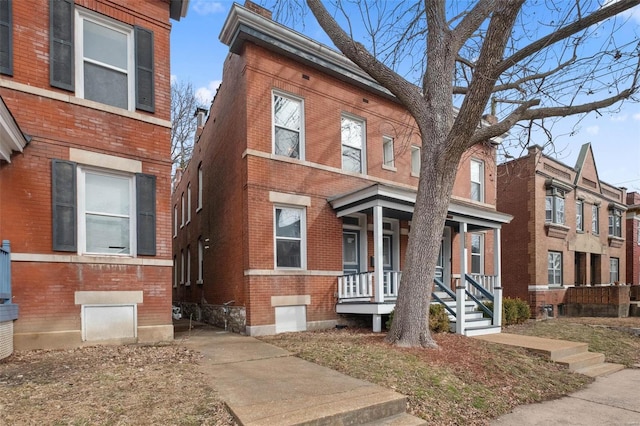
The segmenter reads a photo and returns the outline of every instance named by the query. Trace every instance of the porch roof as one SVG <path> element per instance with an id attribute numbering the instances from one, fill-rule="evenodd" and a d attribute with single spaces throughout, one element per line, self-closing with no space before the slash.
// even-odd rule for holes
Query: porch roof
<path id="1" fill-rule="evenodd" d="M 336 211 L 337 216 L 341 217 L 357 213 L 372 214 L 373 207 L 382 206 L 384 216 L 405 220 L 411 220 L 413 214 L 417 191 L 378 183 L 360 189 L 349 193 L 329 198 L 329 202 Z M 470 230 L 477 229 L 496 229 L 512 220 L 512 216 L 492 209 L 452 199 L 449 204 L 447 215 L 447 225 L 455 227 L 459 223 L 467 223 Z"/>
<path id="2" fill-rule="evenodd" d="M 10 158 L 13 151 L 17 151 L 22 152 L 29 140 L 21 131 L 13 116 L 9 110 L 1 96 L 0 98 L 0 160 L 10 162 Z"/>

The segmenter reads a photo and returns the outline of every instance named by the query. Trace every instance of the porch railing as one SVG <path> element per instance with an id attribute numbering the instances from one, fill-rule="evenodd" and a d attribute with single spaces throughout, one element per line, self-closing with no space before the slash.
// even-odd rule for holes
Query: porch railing
<path id="1" fill-rule="evenodd" d="M 11 280 L 10 247 L 9 241 L 3 240 L 0 249 L 0 304 L 11 303 L 12 298 L 11 291 Z"/>
<path id="2" fill-rule="evenodd" d="M 375 297 L 375 276 L 374 272 L 363 272 L 365 273 L 351 274 L 338 277 L 338 302 L 361 301 L 369 300 Z M 383 271 L 383 301 L 394 301 L 397 297 L 401 275 L 401 271 Z"/>
<path id="3" fill-rule="evenodd" d="M 488 295 L 492 296 L 495 288 L 499 278 L 495 275 L 487 275 L 475 274 L 471 274 L 467 274 L 467 277 L 474 281 L 479 287 L 471 284 L 469 280 L 465 280 L 465 284 L 466 290 L 476 298 L 483 299 L 490 298 Z M 485 292 L 481 292 L 480 288 L 485 290 Z"/>

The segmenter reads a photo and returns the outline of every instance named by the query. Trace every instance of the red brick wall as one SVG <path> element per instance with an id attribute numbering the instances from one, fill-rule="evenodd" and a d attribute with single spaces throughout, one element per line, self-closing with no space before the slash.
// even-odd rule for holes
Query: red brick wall
<path id="1" fill-rule="evenodd" d="M 13 1 L 14 44 L 14 76 L 0 76 L 5 86 L 17 83 L 45 90 L 43 97 L 6 87 L 0 87 L 0 94 L 23 132 L 33 138 L 22 154 L 14 154 L 11 164 L 0 164 L 0 239 L 10 239 L 12 252 L 30 255 L 73 255 L 77 253 L 52 252 L 51 173 L 51 159 L 70 159 L 70 147 L 142 162 L 142 172 L 156 175 L 156 224 L 157 254 L 149 260 L 169 260 L 171 255 L 170 179 L 170 132 L 168 121 L 170 117 L 169 22 L 169 6 L 166 1 L 137 1 L 134 6 L 126 0 L 109 1 L 81 0 L 75 3 L 131 25 L 139 25 L 154 31 L 155 89 L 155 113 L 135 112 L 111 113 L 58 100 L 51 97 L 74 94 L 49 86 L 49 0 Z M 14 301 L 20 305 L 20 315 L 14 326 L 17 333 L 80 330 L 80 307 L 74 304 L 75 291 L 143 290 L 143 303 L 138 306 L 138 326 L 170 324 L 170 286 L 171 268 L 167 266 L 103 265 L 93 264 L 90 257 L 85 257 L 81 263 L 12 262 L 12 278 Z M 139 120 L 143 116 L 155 120 L 166 120 L 165 125 Z"/>
<path id="2" fill-rule="evenodd" d="M 640 242 L 638 239 L 638 234 L 640 227 L 640 193 L 636 192 L 632 192 L 627 194 L 626 204 L 631 207 L 627 213 L 626 226 L 626 283 L 634 285 L 640 285 Z"/>

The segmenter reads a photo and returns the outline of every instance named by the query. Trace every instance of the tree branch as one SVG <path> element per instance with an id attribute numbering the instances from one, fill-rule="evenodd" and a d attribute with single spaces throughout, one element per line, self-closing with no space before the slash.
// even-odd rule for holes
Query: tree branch
<path id="1" fill-rule="evenodd" d="M 453 51 L 458 52 L 464 44 L 473 34 L 487 18 L 494 9 L 496 5 L 496 0 L 480 0 L 464 17 L 458 25 L 452 31 Z"/>

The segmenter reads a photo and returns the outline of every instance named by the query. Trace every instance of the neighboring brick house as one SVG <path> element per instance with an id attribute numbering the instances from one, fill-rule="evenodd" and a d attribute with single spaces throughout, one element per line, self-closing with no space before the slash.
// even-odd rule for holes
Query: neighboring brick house
<path id="1" fill-rule="evenodd" d="M 628 208 L 626 216 L 626 225 L 627 229 L 626 234 L 626 282 L 632 285 L 640 285 L 640 192 L 631 192 L 627 194 L 626 204 Z"/>
<path id="2" fill-rule="evenodd" d="M 213 102 L 205 127 L 198 130 L 193 156 L 175 188 L 173 196 L 174 226 L 174 299 L 188 315 L 253 335 L 336 326 L 342 314 L 373 314 L 373 329 L 381 330 L 381 316 L 393 309 L 405 254 L 418 181 L 421 142 L 412 118 L 393 96 L 342 55 L 271 20 L 269 12 L 248 2 L 245 7 L 234 4 L 219 38 L 231 48 L 224 64 L 223 82 Z M 454 288 L 467 271 L 490 291 L 499 286 L 499 230 L 511 218 L 495 210 L 496 149 L 494 143 L 480 143 L 468 151 L 462 159 L 447 217 L 437 277 L 447 289 Z"/>
<path id="3" fill-rule="evenodd" d="M 186 13 L 187 0 L 139 0 L 133 9 L 129 0 L 58 0 L 4 1 L 0 1 L 0 117 L 13 117 L 13 139 L 30 141 L 0 161 L 0 239 L 10 241 L 12 298 L 20 312 L 13 328 L 15 349 L 71 347 L 93 342 L 152 342 L 172 339 L 171 302 L 170 114 L 170 17 L 177 20 Z"/>
<path id="4" fill-rule="evenodd" d="M 568 286 L 625 283 L 625 232 L 626 190 L 603 182 L 599 178 L 591 145 L 587 143 L 582 146 L 574 168 L 543 154 L 540 146 L 530 146 L 527 155 L 498 166 L 498 209 L 514 216 L 512 223 L 505 225 L 502 235 L 502 249 L 503 284 L 505 296 L 516 297 L 529 301 L 533 314 L 537 317 L 550 314 L 558 315 L 558 306 L 563 304 L 565 291 Z"/>

